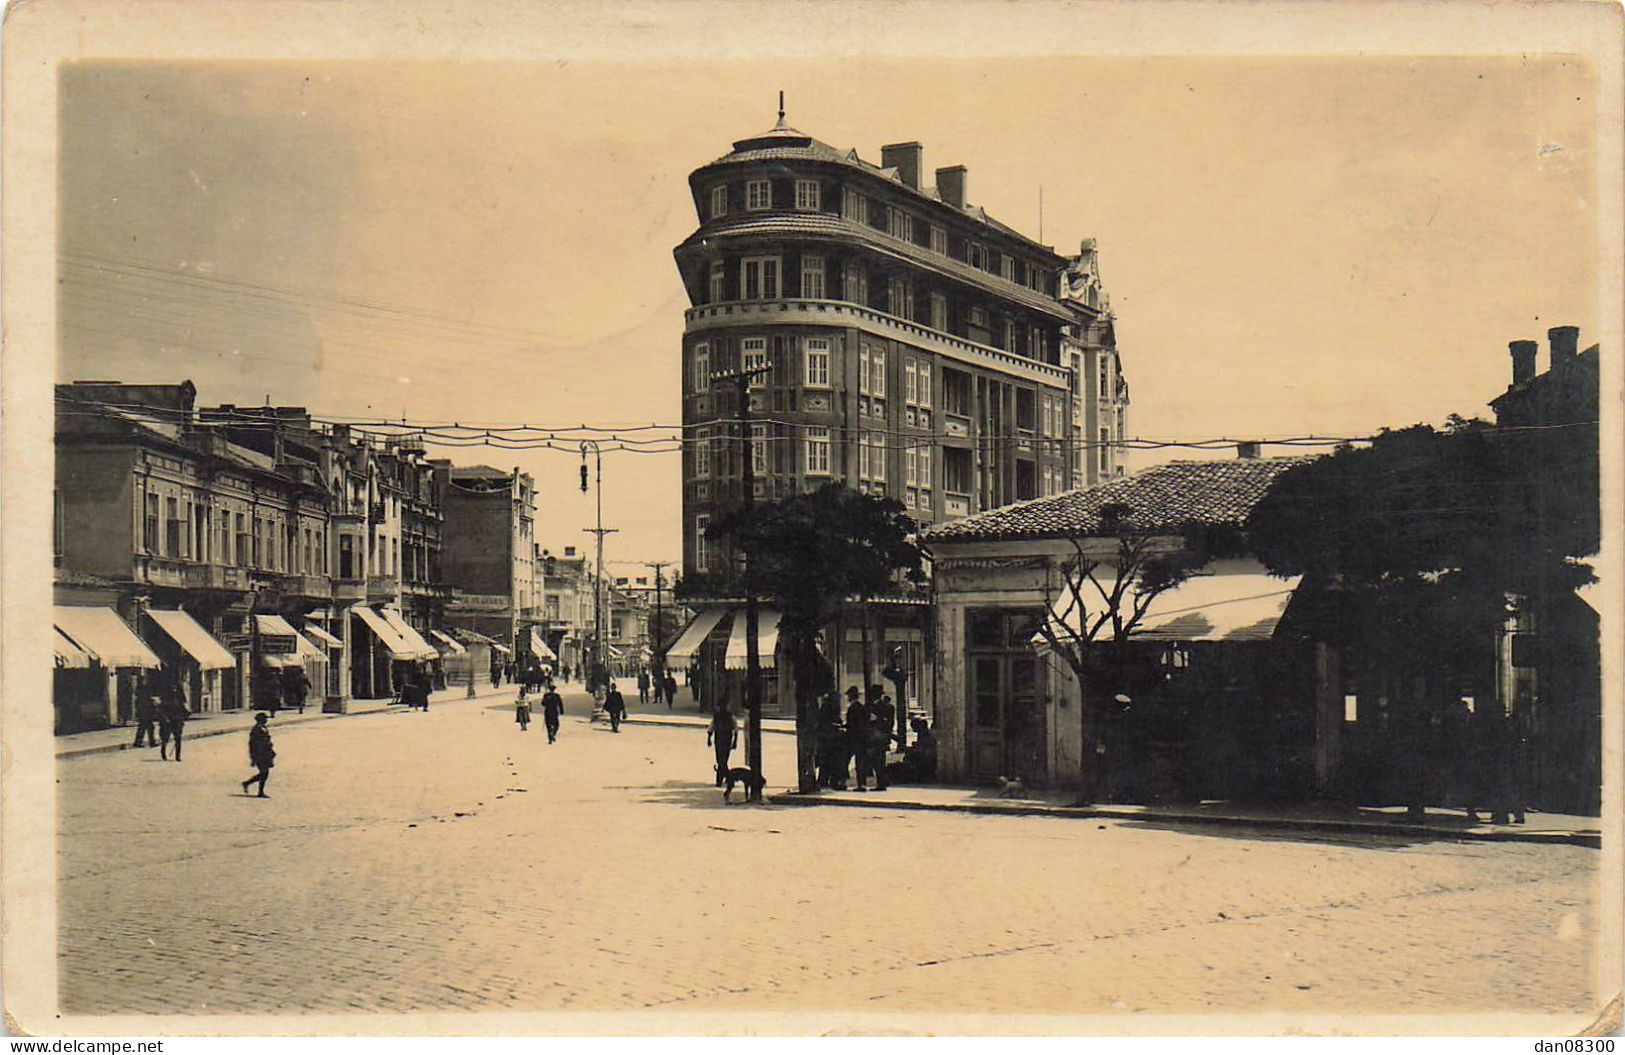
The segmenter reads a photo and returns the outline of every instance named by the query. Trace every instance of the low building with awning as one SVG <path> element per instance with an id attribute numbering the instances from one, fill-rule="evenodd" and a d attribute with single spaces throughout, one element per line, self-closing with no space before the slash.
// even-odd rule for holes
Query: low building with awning
<path id="1" fill-rule="evenodd" d="M 944 780 L 973 782 L 1015 777 L 1032 786 L 1077 787 L 1113 801 L 1147 802 L 1260 795 L 1310 796 L 1334 789 L 1341 760 L 1342 704 L 1336 683 L 1334 650 L 1314 639 L 1310 620 L 1294 614 L 1317 603 L 1298 580 L 1273 577 L 1246 550 L 1245 528 L 1251 511 L 1279 476 L 1311 458 L 1241 458 L 1223 461 L 1170 463 L 1090 487 L 995 509 L 923 530 L 921 538 L 932 559 L 935 594 L 938 768 Z M 1152 550 L 1199 563 L 1182 582 L 1153 594 L 1135 620 L 1135 576 L 1118 595 L 1118 564 L 1124 561 L 1116 518 L 1123 515 Z M 1114 636 L 1113 613 L 1130 624 L 1121 641 Z"/>
<path id="2" fill-rule="evenodd" d="M 143 678 L 158 675 L 162 661 L 111 607 L 59 605 L 53 607 L 54 629 L 61 642 L 55 650 L 56 666 L 53 694 L 56 732 L 69 733 L 116 724 L 121 715 L 133 715 L 136 698 L 142 689 Z"/>
<path id="3" fill-rule="evenodd" d="M 909 714 L 930 711 L 932 683 L 922 674 L 930 667 L 925 635 L 931 609 L 924 596 L 907 595 L 845 599 L 829 624 L 821 629 L 817 642 L 838 691 L 881 683 L 888 694 L 896 694 L 896 685 L 883 674 L 894 659 L 905 673 L 906 706 L 899 708 L 901 727 Z M 683 603 L 696 612 L 663 655 L 664 667 L 689 686 L 694 703 L 703 710 L 722 697 L 737 711 L 742 711 L 748 662 L 746 606 L 742 598 L 704 599 L 691 597 Z M 772 717 L 794 717 L 796 705 L 795 670 L 785 655 L 781 612 L 765 597 L 758 602 L 757 639 L 763 714 Z"/>
<path id="4" fill-rule="evenodd" d="M 236 657 L 217 640 L 184 609 L 147 608 L 144 612 L 150 627 L 146 634 L 146 641 L 163 659 L 181 688 L 184 697 L 194 712 L 212 712 L 220 709 L 222 701 L 221 671 L 236 671 Z"/>

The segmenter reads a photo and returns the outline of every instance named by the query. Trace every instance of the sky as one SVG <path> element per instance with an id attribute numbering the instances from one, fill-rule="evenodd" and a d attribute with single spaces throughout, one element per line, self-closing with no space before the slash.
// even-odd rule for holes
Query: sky
<path id="1" fill-rule="evenodd" d="M 319 415 L 491 423 L 642 424 L 679 422 L 679 356 L 685 298 L 670 252 L 697 224 L 686 175 L 774 122 L 780 89 L 793 127 L 877 162 L 881 143 L 922 141 L 926 168 L 966 164 L 969 200 L 1025 233 L 1041 239 L 1066 254 L 1095 237 L 1132 397 L 1128 433 L 1155 439 L 1369 434 L 1379 428 L 1481 413 L 1509 381 L 1508 341 L 1574 323 L 1588 346 L 1598 325 L 1593 72 L 1575 57 L 1378 57 L 895 59 L 873 56 L 801 62 L 96 61 L 64 64 L 59 80 L 58 380 L 194 381 L 202 403 L 305 405 Z M 670 560 L 681 555 L 679 458 L 614 452 L 604 457 L 604 515 L 611 561 Z M 538 479 L 539 541 L 554 552 L 589 545 L 595 496 L 580 493 L 574 453 L 442 450 L 461 463 L 524 468 Z M 1136 453 L 1131 469 L 1188 453 Z"/>

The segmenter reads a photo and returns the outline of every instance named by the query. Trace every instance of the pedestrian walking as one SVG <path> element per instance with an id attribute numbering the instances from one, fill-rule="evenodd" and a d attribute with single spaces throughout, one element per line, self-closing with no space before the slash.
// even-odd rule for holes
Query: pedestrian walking
<path id="1" fill-rule="evenodd" d="M 547 731 L 549 744 L 555 742 L 559 730 L 560 718 L 563 711 L 563 700 L 553 686 L 549 685 L 541 700 L 544 719 L 544 725 Z"/>
<path id="2" fill-rule="evenodd" d="M 255 724 L 250 731 L 248 746 L 250 761 L 257 773 L 240 783 L 243 793 L 248 794 L 249 785 L 257 781 L 259 785 L 258 797 L 266 798 L 265 786 L 274 763 L 275 753 L 268 727 L 269 714 L 261 712 L 255 715 Z"/>
<path id="3" fill-rule="evenodd" d="M 490 671 L 490 679 L 492 687 L 496 688 L 500 687 L 501 679 L 501 666 L 500 661 L 494 659 Z"/>
<path id="4" fill-rule="evenodd" d="M 853 760 L 855 791 L 866 791 L 872 755 L 870 748 L 872 713 L 867 703 L 863 701 L 857 688 L 853 686 L 847 689 L 848 706 L 845 718 L 846 736 L 845 755 Z"/>
<path id="5" fill-rule="evenodd" d="M 612 732 L 618 733 L 620 725 L 626 714 L 626 705 L 623 697 L 617 686 L 612 681 L 608 687 L 604 703 L 605 710 L 610 719 Z"/>
<path id="6" fill-rule="evenodd" d="M 724 703 L 719 703 L 708 726 L 707 745 L 714 747 L 716 786 L 723 786 L 729 767 L 729 759 L 737 743 L 738 727 L 736 719 Z"/>
<path id="7" fill-rule="evenodd" d="M 157 746 L 158 742 L 156 727 L 159 715 L 159 702 L 156 696 L 156 686 L 151 683 L 142 686 L 136 705 L 136 716 L 137 728 L 132 748 Z"/>
<path id="8" fill-rule="evenodd" d="M 283 667 L 282 704 L 291 709 L 296 708 L 301 715 L 304 710 L 309 691 L 309 682 L 303 667 L 297 666 Z"/>
<path id="9" fill-rule="evenodd" d="M 531 718 L 531 706 L 522 689 L 516 703 L 516 721 L 522 732 L 528 732 L 528 728 Z"/>
<path id="10" fill-rule="evenodd" d="M 673 708 L 678 687 L 676 678 L 668 670 L 663 677 L 663 685 L 666 704 L 669 710 Z"/>
<path id="11" fill-rule="evenodd" d="M 651 684 L 649 673 L 646 669 L 640 667 L 637 677 L 637 682 L 639 691 L 640 705 L 647 706 L 649 702 L 649 696 Z"/>
<path id="12" fill-rule="evenodd" d="M 179 686 L 172 683 L 166 690 L 167 697 L 160 709 L 158 719 L 160 734 L 160 745 L 161 759 L 167 760 L 169 744 L 173 741 L 174 760 L 180 762 L 184 726 L 190 715 Z"/>

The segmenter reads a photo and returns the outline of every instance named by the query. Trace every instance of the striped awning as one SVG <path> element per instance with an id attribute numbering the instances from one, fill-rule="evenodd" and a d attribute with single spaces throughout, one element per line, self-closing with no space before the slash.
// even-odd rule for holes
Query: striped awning
<path id="1" fill-rule="evenodd" d="M 533 627 L 529 631 L 529 636 L 531 651 L 533 655 L 542 660 L 557 660 L 556 654 L 545 641 L 537 628 Z"/>
<path id="2" fill-rule="evenodd" d="M 777 609 L 761 608 L 758 612 L 758 626 L 757 630 L 759 663 L 762 670 L 775 668 L 779 625 L 781 614 Z M 744 610 L 740 609 L 736 613 L 725 656 L 725 670 L 746 670 L 748 664 L 747 619 Z"/>
<path id="3" fill-rule="evenodd" d="M 342 640 L 319 626 L 311 624 L 304 627 L 304 633 L 317 643 L 326 647 L 342 649 L 344 645 Z"/>
<path id="4" fill-rule="evenodd" d="M 92 657 L 68 638 L 58 629 L 53 628 L 55 663 L 56 667 L 62 669 L 88 669 L 94 662 Z"/>
<path id="5" fill-rule="evenodd" d="M 114 669 L 140 668 L 153 670 L 161 666 L 160 660 L 123 621 L 113 609 L 103 607 L 54 606 L 53 619 L 56 629 L 80 649 L 101 662 L 102 666 Z"/>
<path id="6" fill-rule="evenodd" d="M 437 659 L 440 654 L 439 650 L 425 639 L 418 630 L 410 625 L 399 611 L 389 608 L 380 608 L 379 613 L 415 653 L 411 658 L 422 660 Z"/>
<path id="7" fill-rule="evenodd" d="M 430 630 L 430 636 L 442 643 L 442 651 L 452 654 L 466 654 L 467 650 L 462 644 L 449 635 L 439 630 Z"/>
<path id="8" fill-rule="evenodd" d="M 416 651 L 380 613 L 365 605 L 356 605 L 350 610 L 377 638 L 393 660 L 409 661 L 417 658 Z"/>
<path id="9" fill-rule="evenodd" d="M 217 641 L 189 614 L 183 610 L 169 610 L 147 609 L 146 613 L 161 630 L 196 662 L 200 670 L 234 669 L 236 663 L 235 657 Z"/>
<path id="10" fill-rule="evenodd" d="M 721 621 L 729 615 L 730 609 L 720 607 L 705 609 L 695 616 L 666 654 L 666 667 L 673 669 L 686 669 L 693 664 L 703 643 Z"/>

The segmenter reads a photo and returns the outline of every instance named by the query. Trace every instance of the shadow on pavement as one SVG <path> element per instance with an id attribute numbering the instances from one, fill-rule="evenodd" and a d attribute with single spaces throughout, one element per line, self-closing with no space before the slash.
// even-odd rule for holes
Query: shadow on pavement
<path id="1" fill-rule="evenodd" d="M 743 805 L 743 788 L 736 787 L 732 796 L 732 805 L 723 802 L 723 790 L 710 783 L 666 781 L 661 784 L 628 790 L 645 790 L 649 793 L 641 796 L 639 801 L 677 805 L 694 809 L 720 810 L 735 809 Z"/>
<path id="2" fill-rule="evenodd" d="M 1174 819 L 1146 818 L 1099 818 L 1097 824 L 1163 831 L 1176 831 L 1182 834 L 1237 840 L 1306 843 L 1341 846 L 1373 850 L 1396 850 L 1419 844 L 1452 841 L 1448 832 L 1442 832 L 1434 838 L 1422 838 L 1403 831 L 1390 832 L 1374 831 L 1369 828 L 1329 831 L 1322 828 L 1282 828 L 1231 820 Z"/>

